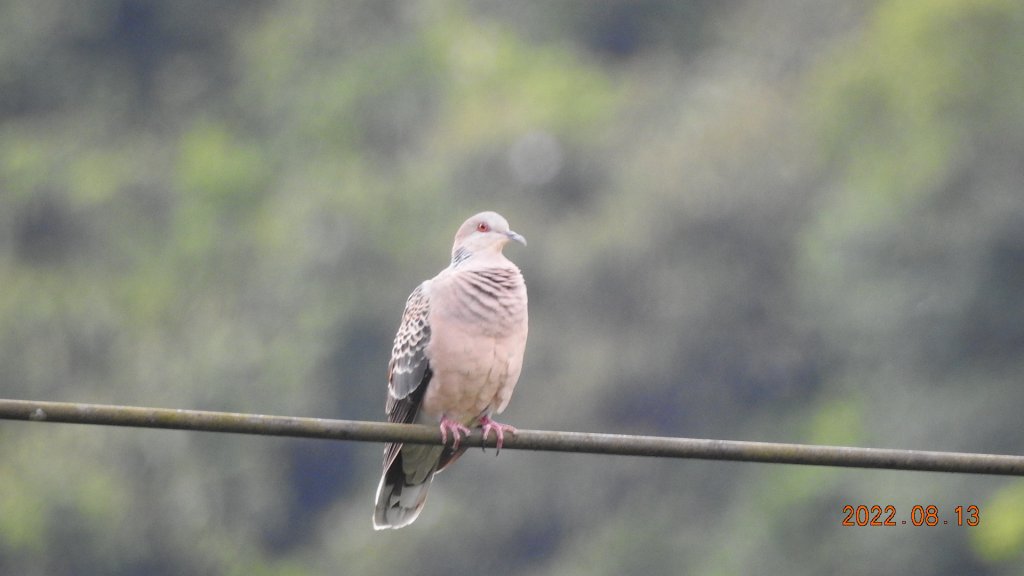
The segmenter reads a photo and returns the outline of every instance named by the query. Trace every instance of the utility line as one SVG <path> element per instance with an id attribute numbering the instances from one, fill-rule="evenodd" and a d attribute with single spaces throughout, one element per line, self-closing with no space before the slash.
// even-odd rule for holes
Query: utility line
<path id="1" fill-rule="evenodd" d="M 505 436 L 503 449 L 509 449 L 673 458 L 943 472 L 1024 476 L 1024 456 L 756 442 L 533 430 L 520 430 L 516 436 Z M 398 442 L 416 444 L 441 444 L 439 428 L 427 426 L 343 420 L 125 406 L 0 399 L 0 419 L 183 430 L 370 442 Z M 494 436 L 484 442 L 478 429 L 462 442 L 469 447 L 494 447 Z"/>

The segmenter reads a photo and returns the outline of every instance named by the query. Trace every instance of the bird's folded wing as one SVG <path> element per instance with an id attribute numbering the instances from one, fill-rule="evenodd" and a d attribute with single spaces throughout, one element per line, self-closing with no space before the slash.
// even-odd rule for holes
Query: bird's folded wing
<path id="1" fill-rule="evenodd" d="M 430 339 L 428 281 L 419 285 L 410 295 L 407 301 L 401 323 L 395 338 L 388 373 L 388 393 L 386 403 L 386 410 L 389 422 L 398 423 L 410 423 L 414 421 L 418 413 L 422 397 L 431 376 L 430 366 L 426 354 L 426 347 Z M 389 444 L 385 454 L 385 466 L 391 462 L 402 444 Z"/>

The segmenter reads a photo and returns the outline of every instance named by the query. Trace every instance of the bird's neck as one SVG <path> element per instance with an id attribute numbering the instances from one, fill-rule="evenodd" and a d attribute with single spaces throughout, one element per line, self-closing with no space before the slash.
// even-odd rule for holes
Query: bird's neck
<path id="1" fill-rule="evenodd" d="M 465 247 L 457 247 L 453 252 L 450 266 L 453 268 L 457 268 L 466 261 L 471 258 L 473 253 Z"/>
<path id="2" fill-rule="evenodd" d="M 465 247 L 459 247 L 453 251 L 450 267 L 454 269 L 480 268 L 493 267 L 503 267 L 511 263 L 503 254 L 500 249 L 485 249 L 476 251 L 472 251 Z"/>

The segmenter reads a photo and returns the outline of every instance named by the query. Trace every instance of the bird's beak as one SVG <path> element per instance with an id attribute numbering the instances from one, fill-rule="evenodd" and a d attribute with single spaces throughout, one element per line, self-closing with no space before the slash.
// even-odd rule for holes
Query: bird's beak
<path id="1" fill-rule="evenodd" d="M 506 232 L 506 234 L 509 239 L 518 242 L 524 246 L 528 245 L 526 240 L 525 237 L 520 234 L 513 231 Z"/>

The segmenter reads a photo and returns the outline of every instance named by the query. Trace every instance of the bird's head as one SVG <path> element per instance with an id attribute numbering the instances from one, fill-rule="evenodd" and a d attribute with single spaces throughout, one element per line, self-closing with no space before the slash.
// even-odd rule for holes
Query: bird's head
<path id="1" fill-rule="evenodd" d="M 457 263 L 473 255 L 500 254 L 504 246 L 510 241 L 516 241 L 526 246 L 526 239 L 521 235 L 511 230 L 506 219 L 496 212 L 487 211 L 477 214 L 471 217 L 462 224 L 455 235 L 452 257 L 453 263 Z"/>

